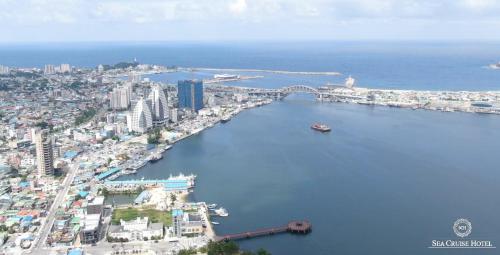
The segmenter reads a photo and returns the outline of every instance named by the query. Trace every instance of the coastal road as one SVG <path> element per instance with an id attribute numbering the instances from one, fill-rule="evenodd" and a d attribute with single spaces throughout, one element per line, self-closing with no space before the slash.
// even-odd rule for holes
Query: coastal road
<path id="1" fill-rule="evenodd" d="M 64 199 L 64 198 L 68 192 L 70 187 L 73 180 L 76 175 L 78 168 L 78 164 L 72 163 L 70 166 L 66 177 L 62 184 L 63 189 L 57 194 L 47 216 L 44 224 L 41 228 L 38 240 L 35 241 L 35 245 L 33 247 L 33 251 L 37 254 L 39 253 L 36 251 L 45 246 L 46 240 L 53 224 L 55 220 L 55 215 L 57 210 Z"/>

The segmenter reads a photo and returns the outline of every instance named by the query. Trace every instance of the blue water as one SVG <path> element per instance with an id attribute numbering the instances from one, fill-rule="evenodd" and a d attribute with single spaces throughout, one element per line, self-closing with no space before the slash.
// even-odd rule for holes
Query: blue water
<path id="1" fill-rule="evenodd" d="M 453 222 L 458 218 L 467 217 L 473 224 L 472 238 L 489 240 L 500 244 L 500 223 L 497 218 L 500 212 L 498 158 L 500 147 L 499 116 L 410 110 L 342 104 L 322 104 L 299 97 L 292 97 L 287 100 L 244 112 L 225 124 L 221 124 L 175 145 L 160 162 L 148 165 L 136 175 L 121 178 L 161 178 L 181 171 L 198 174 L 198 181 L 192 200 L 220 204 L 229 210 L 230 216 L 219 220 L 222 224 L 216 227 L 217 234 L 228 234 L 282 225 L 293 219 L 309 219 L 313 225 L 313 232 L 306 236 L 279 235 L 239 242 L 243 248 L 251 250 L 263 247 L 275 254 L 450 254 L 449 251 L 427 249 L 433 239 L 456 239 L 452 229 Z M 319 120 L 331 125 L 334 132 L 325 134 L 312 131 L 308 125 Z M 496 254 L 493 251 L 457 251 L 452 254 Z"/>
<path id="2" fill-rule="evenodd" d="M 500 116 L 462 113 L 449 113 L 344 104 L 318 103 L 308 96 L 290 95 L 286 100 L 243 112 L 231 120 L 178 143 L 158 163 L 148 165 L 136 175 L 121 178 L 163 178 L 181 171 L 198 175 L 197 187 L 191 199 L 221 204 L 229 210 L 230 216 L 219 220 L 222 224 L 215 228 L 220 235 L 284 224 L 289 220 L 307 218 L 312 222 L 314 231 L 308 236 L 281 235 L 238 242 L 243 248 L 254 250 L 262 246 L 276 254 L 495 254 L 496 250 L 431 250 L 427 248 L 433 239 L 456 239 L 451 227 L 457 218 L 469 218 L 473 227 L 471 238 L 493 241 L 496 246 L 500 245 L 500 198 L 500 181 L 498 153 L 500 149 Z M 241 86 L 279 87 L 299 83 L 321 85 L 327 82 L 340 82 L 348 74 L 353 75 L 363 87 L 446 90 L 500 90 L 500 72 L 483 68 L 487 64 L 500 61 L 500 45 L 484 43 L 336 43 L 213 44 L 101 44 L 0 46 L 0 64 L 18 66 L 39 66 L 66 62 L 79 66 L 95 66 L 100 63 L 113 63 L 135 58 L 144 63 L 200 67 L 276 69 L 298 71 L 339 71 L 345 76 L 335 77 L 263 74 L 266 78 L 235 83 Z M 155 75 L 152 79 L 175 83 L 177 79 L 210 77 L 214 72 L 197 72 Z M 308 127 L 317 120 L 332 125 L 333 131 L 327 134 L 314 132 Z"/>
<path id="3" fill-rule="evenodd" d="M 318 86 L 328 82 L 338 82 L 343 80 L 346 75 L 353 75 L 362 87 L 443 90 L 500 90 L 500 71 L 490 70 L 484 67 L 500 60 L 500 43 L 404 42 L 301 42 L 287 43 L 283 42 L 261 43 L 223 43 L 218 44 L 178 43 L 88 43 L 25 45 L 0 45 L 0 64 L 25 67 L 34 66 L 41 67 L 45 64 L 69 63 L 75 66 L 95 67 L 99 64 L 109 64 L 121 61 L 131 61 L 135 58 L 142 63 L 196 67 L 237 68 L 278 69 L 296 71 L 337 71 L 343 73 L 343 77 L 295 77 L 294 83 L 305 83 Z M 258 83 L 264 86 L 275 86 L 272 82 L 277 80 L 280 86 L 291 81 L 285 77 L 280 76 Z M 175 77 L 164 81 L 176 82 Z"/>

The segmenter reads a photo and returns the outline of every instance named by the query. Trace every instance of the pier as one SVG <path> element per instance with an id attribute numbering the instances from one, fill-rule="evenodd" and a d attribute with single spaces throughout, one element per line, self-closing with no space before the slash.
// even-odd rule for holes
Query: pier
<path id="1" fill-rule="evenodd" d="M 309 234 L 312 230 L 312 226 L 310 222 L 306 220 L 300 221 L 290 221 L 287 225 L 273 228 L 268 228 L 252 231 L 239 233 L 235 234 L 231 234 L 220 236 L 215 236 L 215 241 L 225 241 L 245 239 L 263 236 L 271 235 L 288 232 L 288 233 L 303 234 Z"/>

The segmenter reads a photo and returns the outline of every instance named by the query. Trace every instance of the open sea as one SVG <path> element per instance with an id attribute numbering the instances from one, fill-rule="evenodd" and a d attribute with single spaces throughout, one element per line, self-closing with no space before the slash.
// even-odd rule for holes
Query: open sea
<path id="1" fill-rule="evenodd" d="M 244 111 L 225 124 L 220 124 L 178 143 L 157 163 L 149 164 L 135 175 L 120 178 L 162 178 L 181 172 L 198 174 L 197 185 L 191 200 L 219 204 L 228 209 L 230 217 L 218 219 L 217 233 L 226 234 L 282 225 L 293 219 L 309 219 L 313 225 L 313 233 L 303 236 L 286 234 L 240 241 L 241 248 L 252 250 L 262 247 L 274 254 L 416 254 L 498 254 L 498 249 L 461 249 L 445 250 L 428 248 L 435 239 L 459 239 L 451 228 L 457 218 L 468 218 L 472 224 L 472 232 L 468 239 L 489 240 L 496 246 L 500 246 L 500 116 L 463 113 L 450 113 L 333 103 L 319 103 L 307 95 L 292 95 L 284 100 L 267 106 Z M 0 45 L 0 64 L 26 67 L 65 63 L 87 67 L 136 59 L 142 63 L 173 65 L 188 67 L 246 68 L 298 71 L 339 71 L 341 76 L 284 75 L 264 73 L 264 78 L 233 83 L 243 86 L 280 87 L 295 84 L 322 85 L 327 82 L 340 83 L 348 75 L 352 75 L 361 87 L 434 90 L 500 90 L 500 71 L 484 68 L 489 64 L 500 61 L 500 44 L 492 43 L 398 42 L 311 42 L 276 43 L 171 44 L 167 43 L 133 44 L 122 43 L 88 44 Z M 154 80 L 176 83 L 177 79 L 210 77 L 214 72 L 183 72 L 149 76 Z M 333 128 L 331 133 L 325 134 L 312 131 L 309 127 L 315 121 L 324 122 Z"/>

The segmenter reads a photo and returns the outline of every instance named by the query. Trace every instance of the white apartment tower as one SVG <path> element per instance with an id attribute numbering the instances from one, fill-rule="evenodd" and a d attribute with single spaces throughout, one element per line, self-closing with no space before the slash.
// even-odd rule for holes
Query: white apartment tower
<path id="1" fill-rule="evenodd" d="M 153 125 L 151 112 L 144 98 L 140 98 L 134 108 L 133 111 L 131 118 L 131 124 L 130 126 L 131 130 L 139 133 L 143 133 L 148 131 Z"/>
<path id="2" fill-rule="evenodd" d="M 71 71 L 71 66 L 68 64 L 61 64 L 59 70 L 60 68 L 60 72 L 63 73 L 70 73 Z"/>
<path id="3" fill-rule="evenodd" d="M 54 65 L 48 64 L 46 66 L 45 64 L 44 70 L 44 74 L 55 74 L 55 69 Z"/>
<path id="4" fill-rule="evenodd" d="M 127 84 L 127 85 L 114 88 L 113 90 L 110 94 L 110 108 L 114 109 L 115 110 L 126 110 L 130 106 L 132 95 L 132 84 Z"/>
<path id="5" fill-rule="evenodd" d="M 154 85 L 150 94 L 148 98 L 148 101 L 150 101 L 151 110 L 153 119 L 153 124 L 156 125 L 161 125 L 166 123 L 168 119 L 168 111 L 167 100 L 164 92 L 160 85 Z"/>
<path id="6" fill-rule="evenodd" d="M 38 176 L 51 175 L 55 174 L 54 173 L 53 150 L 52 146 L 52 142 L 46 131 L 37 131 L 35 135 L 35 139 L 36 151 L 37 162 Z"/>

